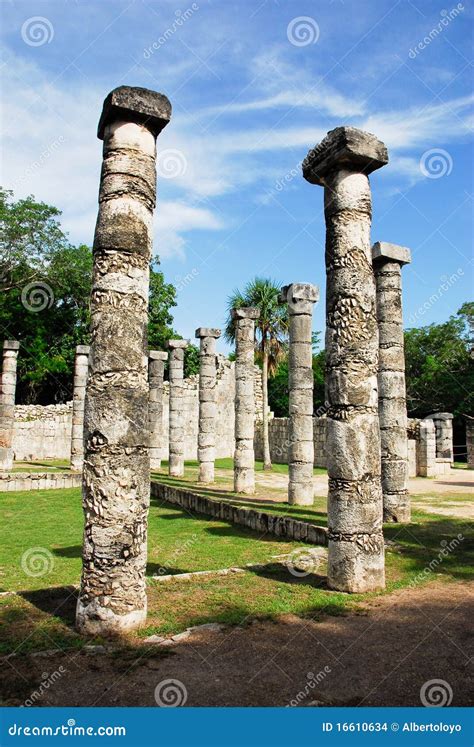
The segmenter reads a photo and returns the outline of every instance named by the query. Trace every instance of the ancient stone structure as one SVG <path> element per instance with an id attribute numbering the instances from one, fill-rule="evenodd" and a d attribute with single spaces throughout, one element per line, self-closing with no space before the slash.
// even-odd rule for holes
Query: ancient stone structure
<path id="1" fill-rule="evenodd" d="M 452 464 L 454 461 L 453 446 L 453 414 L 448 412 L 439 412 L 431 415 L 428 417 L 434 421 L 436 433 L 436 457 L 439 459 L 448 460 Z"/>
<path id="2" fill-rule="evenodd" d="M 71 469 L 75 471 L 82 471 L 83 466 L 84 450 L 83 440 L 84 432 L 84 409 L 90 347 L 83 345 L 78 345 L 76 348 L 74 373 L 73 396 L 72 428 L 71 435 Z"/>
<path id="3" fill-rule="evenodd" d="M 145 573 L 147 554 L 147 518 L 150 490 L 148 435 L 148 384 L 147 327 L 149 280 L 149 265 L 152 254 L 152 223 L 156 189 L 156 137 L 170 119 L 171 107 L 166 96 L 146 89 L 123 86 L 111 92 L 105 100 L 97 134 L 104 141 L 98 216 L 93 247 L 94 261 L 91 300 L 91 343 L 89 373 L 86 391 L 84 429 L 83 505 L 85 517 L 82 578 L 75 623 L 80 632 L 105 635 L 135 628 L 146 619 Z"/>
<path id="4" fill-rule="evenodd" d="M 196 330 L 195 335 L 200 341 L 199 401 L 198 457 L 199 463 L 199 482 L 206 483 L 214 483 L 214 470 L 216 435 L 216 418 L 217 414 L 216 393 L 216 341 L 221 335 L 221 329 L 207 328 L 200 327 Z"/>
<path id="5" fill-rule="evenodd" d="M 0 398 L 0 470 L 11 470 L 13 466 L 13 450 L 12 448 L 15 412 L 15 399 L 17 372 L 17 361 L 20 344 L 18 341 L 10 340 L 5 340 L 3 344 L 3 353 Z"/>
<path id="6" fill-rule="evenodd" d="M 259 315 L 258 308 L 245 307 L 238 309 L 233 309 L 232 315 L 235 325 L 236 357 L 235 366 L 235 443 L 234 466 L 234 491 L 246 494 L 253 494 L 255 490 L 254 455 L 254 435 L 255 413 L 254 388 L 254 353 L 255 321 Z"/>
<path id="7" fill-rule="evenodd" d="M 314 449 L 313 432 L 313 397 L 314 379 L 312 367 L 312 322 L 313 306 L 320 296 L 317 287 L 310 284 L 294 283 L 281 289 L 281 300 L 287 302 L 289 318 L 289 438 L 288 455 L 289 473 L 288 500 L 290 504 L 303 505 L 312 505 L 314 499 L 313 480 Z"/>
<path id="8" fill-rule="evenodd" d="M 474 418 L 469 416 L 465 416 L 466 437 L 467 455 L 467 469 L 474 469 Z"/>
<path id="9" fill-rule="evenodd" d="M 170 386 L 169 399 L 169 476 L 180 477 L 184 475 L 184 434 L 185 412 L 185 390 L 183 385 L 184 371 L 184 351 L 189 343 L 185 340 L 169 340 L 168 345 L 170 350 L 169 359 L 169 382 Z"/>
<path id="10" fill-rule="evenodd" d="M 150 440 L 149 444 L 150 452 L 150 470 L 160 469 L 162 456 L 164 454 L 163 431 L 163 405 L 164 371 L 165 363 L 168 357 L 168 353 L 161 351 L 149 351 L 149 365 L 148 369 L 149 383 L 149 432 Z"/>
<path id="11" fill-rule="evenodd" d="M 340 127 L 328 133 L 323 141 L 309 153 L 303 164 L 303 175 L 309 182 L 323 186 L 326 224 L 326 262 L 327 278 L 326 327 L 327 434 L 327 463 L 329 479 L 328 514 L 329 541 L 328 566 L 328 584 L 332 588 L 348 592 L 364 592 L 385 588 L 384 545 L 382 529 L 381 458 L 377 387 L 378 357 L 378 333 L 376 313 L 376 295 L 370 243 L 371 209 L 371 195 L 368 174 L 389 162 L 386 147 L 375 136 L 350 127 Z"/>
<path id="12" fill-rule="evenodd" d="M 379 332 L 378 400 L 381 440 L 381 462 L 384 522 L 409 523 L 411 514 L 409 493 L 407 489 L 408 467 L 408 451 L 404 344 L 402 305 L 401 270 L 403 265 L 411 262 L 410 250 L 404 247 L 384 242 L 376 242 L 372 248 L 372 256 L 376 285 L 377 316 Z"/>
<path id="13" fill-rule="evenodd" d="M 429 419 L 419 420 L 418 433 L 417 468 L 417 474 L 424 477 L 433 477 L 437 475 L 436 464 L 436 434 L 433 420 Z"/>

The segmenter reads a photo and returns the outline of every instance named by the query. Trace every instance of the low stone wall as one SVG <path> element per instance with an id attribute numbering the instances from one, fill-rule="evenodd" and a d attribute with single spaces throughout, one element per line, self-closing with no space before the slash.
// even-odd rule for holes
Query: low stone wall
<path id="1" fill-rule="evenodd" d="M 284 539 L 300 541 L 314 545 L 327 545 L 327 529 L 302 521 L 285 516 L 278 516 L 261 511 L 233 506 L 227 502 L 215 500 L 184 489 L 153 481 L 151 485 L 151 496 L 179 506 L 184 509 L 242 526 L 258 532 L 270 534 Z"/>
<path id="2" fill-rule="evenodd" d="M 269 431 L 270 451 L 271 461 L 276 464 L 288 464 L 289 430 L 289 418 L 274 418 L 269 421 Z M 325 446 L 326 438 L 326 419 L 323 417 L 313 419 L 314 461 L 314 467 L 327 467 Z M 263 460 L 263 435 L 261 423 L 258 422 L 255 433 L 255 452 L 257 460 Z"/>
<path id="3" fill-rule="evenodd" d="M 71 446 L 72 410 L 72 401 L 64 404 L 42 406 L 36 405 L 16 405 L 15 410 L 15 418 L 13 440 L 13 448 L 15 461 L 28 461 L 48 459 L 69 459 Z"/>
<path id="4" fill-rule="evenodd" d="M 82 481 L 82 476 L 77 473 L 59 473 L 44 472 L 22 473 L 0 473 L 0 492 L 24 491 L 39 490 L 61 489 L 81 487 Z"/>

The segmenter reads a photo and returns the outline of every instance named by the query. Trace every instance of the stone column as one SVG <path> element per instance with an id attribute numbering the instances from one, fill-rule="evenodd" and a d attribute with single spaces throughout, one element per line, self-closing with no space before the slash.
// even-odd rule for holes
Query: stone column
<path id="1" fill-rule="evenodd" d="M 169 340 L 168 345 L 170 350 L 169 361 L 169 476 L 180 477 L 184 475 L 184 446 L 185 402 L 183 381 L 184 377 L 184 351 L 189 343 L 185 340 Z"/>
<path id="2" fill-rule="evenodd" d="M 84 408 L 90 347 L 83 345 L 77 345 L 75 356 L 74 379 L 71 442 L 71 470 L 82 472 L 84 455 L 84 445 L 83 441 L 84 431 Z"/>
<path id="3" fill-rule="evenodd" d="M 429 416 L 434 422 L 436 433 L 436 457 L 440 459 L 449 459 L 452 465 L 454 461 L 453 446 L 453 414 L 446 412 L 439 412 Z"/>
<path id="4" fill-rule="evenodd" d="M 150 470 L 160 469 L 163 450 L 163 391 L 164 371 L 165 363 L 168 358 L 168 353 L 160 351 L 149 351 L 149 365 L 148 369 L 149 383 L 149 426 L 150 444 Z"/>
<path id="5" fill-rule="evenodd" d="M 419 438 L 417 444 L 417 475 L 425 477 L 435 477 L 437 473 L 436 466 L 436 437 L 434 424 L 432 419 L 424 419 L 419 421 Z"/>
<path id="6" fill-rule="evenodd" d="M 467 460 L 467 469 L 474 469 L 474 418 L 469 416 L 465 416 L 466 438 Z"/>
<path id="7" fill-rule="evenodd" d="M 201 327 L 196 330 L 195 335 L 200 341 L 199 399 L 198 453 L 199 467 L 199 483 L 214 483 L 214 472 L 217 406 L 216 401 L 216 341 L 221 335 L 221 329 L 205 328 Z"/>
<path id="8" fill-rule="evenodd" d="M 408 449 L 404 346 L 402 305 L 401 266 L 411 262 L 410 249 L 385 242 L 376 242 L 371 249 L 376 284 L 379 339 L 378 401 L 381 439 L 381 461 L 384 522 L 410 523 L 411 512 L 410 500 L 407 488 L 408 470 Z"/>
<path id="9" fill-rule="evenodd" d="M 1 383 L 0 398 L 0 470 L 7 471 L 11 470 L 13 466 L 13 452 L 12 448 L 14 424 L 16 383 L 17 377 L 17 361 L 20 344 L 18 341 L 10 340 L 5 340 L 3 344 L 3 353 Z"/>
<path id="10" fill-rule="evenodd" d="M 82 578 L 75 623 L 80 632 L 103 635 L 130 630 L 143 623 L 146 617 L 145 571 L 147 556 L 147 521 L 150 487 L 148 437 L 148 365 L 147 338 L 149 267 L 152 254 L 152 224 L 156 187 L 156 137 L 170 119 L 171 107 L 166 96 L 146 89 L 123 86 L 113 90 L 105 100 L 97 135 L 104 142 L 98 214 L 93 249 L 94 259 L 91 301 L 91 340 L 89 374 L 86 390 L 84 429 L 83 505 L 85 517 Z"/>
<path id="11" fill-rule="evenodd" d="M 234 491 L 239 493 L 250 494 L 255 493 L 254 447 L 255 400 L 254 379 L 255 320 L 259 317 L 259 309 L 250 307 L 233 309 L 232 315 L 235 325 L 236 356 L 235 365 L 235 442 L 234 465 Z"/>
<path id="12" fill-rule="evenodd" d="M 370 243 L 371 209 L 371 195 L 368 174 L 388 163 L 387 148 L 374 136 L 351 127 L 340 127 L 328 133 L 323 141 L 309 153 L 303 164 L 303 175 L 309 182 L 324 186 L 327 288 L 326 311 L 327 462 L 329 481 L 328 510 L 328 583 L 331 588 L 347 592 L 363 592 L 383 589 L 385 584 L 382 524 L 381 459 L 377 388 L 378 356 L 378 331 L 376 313 L 376 295 Z"/>
<path id="13" fill-rule="evenodd" d="M 313 413 L 313 396 L 314 380 L 312 366 L 312 322 L 313 306 L 320 296 L 316 285 L 295 283 L 281 289 L 281 300 L 288 302 L 289 324 L 289 415 L 288 454 L 289 474 L 288 503 L 299 505 L 312 505 L 314 499 L 313 476 L 314 454 Z"/>

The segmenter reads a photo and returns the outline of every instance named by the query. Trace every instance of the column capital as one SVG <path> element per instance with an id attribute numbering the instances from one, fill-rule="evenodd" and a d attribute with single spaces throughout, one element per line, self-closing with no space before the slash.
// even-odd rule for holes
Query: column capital
<path id="1" fill-rule="evenodd" d="M 165 351 L 163 351 L 149 350 L 148 357 L 149 355 L 149 359 L 154 360 L 159 360 L 166 361 L 168 358 L 168 353 Z"/>
<path id="2" fill-rule="evenodd" d="M 90 346 L 86 345 L 77 345 L 75 349 L 76 356 L 77 355 L 81 354 L 84 355 L 89 355 L 90 353 Z"/>
<path id="3" fill-rule="evenodd" d="M 256 320 L 259 316 L 260 313 L 258 308 L 252 307 L 242 307 L 238 308 L 234 308 L 231 313 L 232 319 L 237 321 L 241 319 L 252 319 Z"/>
<path id="4" fill-rule="evenodd" d="M 99 139 L 103 140 L 105 127 L 112 122 L 119 120 L 141 124 L 157 136 L 168 123 L 171 117 L 171 103 L 165 95 L 145 88 L 125 86 L 120 86 L 111 91 L 104 101 L 102 112 L 99 122 L 97 135 Z"/>
<path id="5" fill-rule="evenodd" d="M 406 247 L 384 242 L 375 242 L 372 247 L 372 257 L 373 263 L 382 264 L 386 262 L 397 262 L 400 266 L 411 263 L 411 251 Z"/>
<path id="6" fill-rule="evenodd" d="M 300 302 L 316 303 L 319 299 L 319 288 L 313 284 L 305 283 L 292 283 L 281 288 L 279 299 L 283 303 L 287 302 L 289 305 L 294 306 Z"/>
<path id="7" fill-rule="evenodd" d="M 453 414 L 448 412 L 436 412 L 438 413 L 430 414 L 428 417 L 433 420 L 453 420 Z"/>
<path id="8" fill-rule="evenodd" d="M 15 351 L 19 350 L 20 346 L 20 342 L 15 340 L 4 340 L 3 345 L 3 349 L 6 350 L 10 350 Z"/>
<path id="9" fill-rule="evenodd" d="M 201 327 L 196 329 L 195 333 L 195 337 L 199 339 L 209 337 L 217 339 L 221 336 L 221 330 L 217 328 L 209 328 Z"/>
<path id="10" fill-rule="evenodd" d="M 310 150 L 302 165 L 304 178 L 312 184 L 324 186 L 326 177 L 332 172 L 344 169 L 351 171 L 363 173 L 367 175 L 388 163 L 388 155 L 386 145 L 372 134 L 363 131 L 356 128 L 343 126 L 330 131 L 320 143 Z"/>
<path id="11" fill-rule="evenodd" d="M 180 349 L 184 349 L 188 347 L 189 345 L 189 341 L 187 340 L 170 339 L 167 344 L 169 349 L 171 350 Z"/>

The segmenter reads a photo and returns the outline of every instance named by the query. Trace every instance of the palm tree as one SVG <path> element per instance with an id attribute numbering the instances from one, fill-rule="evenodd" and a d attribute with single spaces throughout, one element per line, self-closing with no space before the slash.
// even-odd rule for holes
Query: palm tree
<path id="1" fill-rule="evenodd" d="M 255 347 L 257 359 L 262 364 L 262 382 L 263 404 L 262 418 L 263 430 L 263 453 L 264 469 L 268 471 L 272 468 L 269 443 L 268 422 L 268 379 L 275 375 L 279 363 L 285 355 L 286 349 L 286 339 L 288 331 L 288 318 L 287 305 L 279 303 L 279 296 L 281 285 L 270 279 L 256 277 L 245 286 L 243 292 L 235 290 L 228 299 L 228 313 L 224 335 L 226 340 L 231 343 L 235 342 L 235 325 L 231 314 L 232 308 L 249 307 L 257 307 L 260 313 L 255 325 Z"/>

